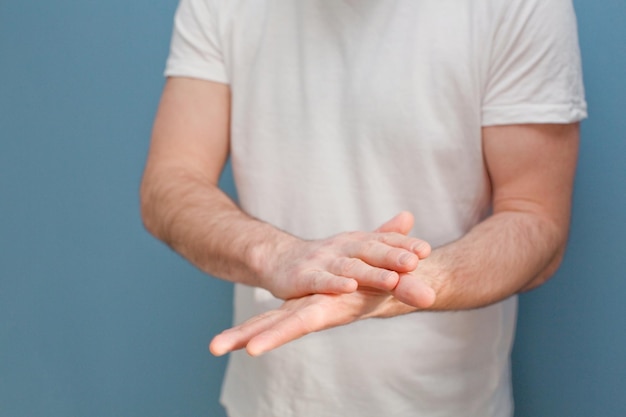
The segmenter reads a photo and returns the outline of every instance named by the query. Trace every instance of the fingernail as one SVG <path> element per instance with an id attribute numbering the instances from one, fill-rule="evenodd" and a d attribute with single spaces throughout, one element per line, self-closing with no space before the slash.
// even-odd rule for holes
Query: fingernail
<path id="1" fill-rule="evenodd" d="M 413 258 L 413 255 L 406 253 L 402 255 L 401 255 L 399 259 L 399 261 L 401 265 L 405 265 L 411 262 Z"/>

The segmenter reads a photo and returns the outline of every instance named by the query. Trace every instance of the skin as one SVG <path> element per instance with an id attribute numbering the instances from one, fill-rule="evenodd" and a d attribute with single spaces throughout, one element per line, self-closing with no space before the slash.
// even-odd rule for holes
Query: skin
<path id="1" fill-rule="evenodd" d="M 206 81 L 178 78 L 167 81 L 157 116 L 141 191 L 142 215 L 147 229 L 207 273 L 227 280 L 265 288 L 286 301 L 280 308 L 255 317 L 216 336 L 209 347 L 215 356 L 244 348 L 252 355 L 259 355 L 305 335 L 368 318 L 386 318 L 423 310 L 454 310 L 479 308 L 541 285 L 556 271 L 563 255 L 569 226 L 571 198 L 579 138 L 578 125 L 520 125 L 485 127 L 483 131 L 484 159 L 492 184 L 493 214 L 457 241 L 433 250 L 424 241 L 407 236 L 413 224 L 413 215 L 404 211 L 371 232 L 347 232 L 319 241 L 304 241 L 245 214 L 217 188 L 217 183 L 228 153 L 230 93 L 227 86 Z"/>

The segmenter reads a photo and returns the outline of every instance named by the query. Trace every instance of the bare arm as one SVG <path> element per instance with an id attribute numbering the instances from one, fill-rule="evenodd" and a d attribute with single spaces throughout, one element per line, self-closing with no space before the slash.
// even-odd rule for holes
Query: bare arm
<path id="1" fill-rule="evenodd" d="M 141 187 L 142 216 L 147 229 L 205 272 L 224 279 L 268 289 L 276 296 L 287 298 L 319 292 L 346 293 L 356 290 L 358 284 L 384 289 L 394 288 L 399 278 L 398 272 L 414 271 L 420 257 L 427 256 L 431 248 L 424 242 L 404 235 L 408 232 L 397 228 L 386 233 L 344 233 L 323 241 L 307 242 L 247 215 L 218 188 L 217 184 L 229 152 L 230 91 L 228 85 L 192 79 L 172 78 L 167 81 L 155 122 L 150 150 Z"/>
<path id="2" fill-rule="evenodd" d="M 142 215 L 146 228 L 201 269 L 222 276 L 229 276 L 232 280 L 255 284 L 252 280 L 257 276 L 245 261 L 250 245 L 254 245 L 254 237 L 261 235 L 267 236 L 265 242 L 280 241 L 289 237 L 245 215 L 216 185 L 228 155 L 230 94 L 228 85 L 173 78 L 167 81 L 156 118 L 148 157 L 141 188 L 141 203 Z M 243 235 L 249 239 L 240 242 Z"/>
<path id="3" fill-rule="evenodd" d="M 364 318 L 393 316 L 421 310 L 455 310 L 482 307 L 542 284 L 555 272 L 562 258 L 568 234 L 572 188 L 578 148 L 578 125 L 522 125 L 485 128 L 483 133 L 485 160 L 493 188 L 493 215 L 475 227 L 461 239 L 437 249 L 413 272 L 401 275 L 398 286 L 389 293 L 362 291 L 338 296 L 316 295 L 287 301 L 280 310 L 272 311 L 216 336 L 211 345 L 212 353 L 219 354 L 245 347 L 252 355 L 257 355 L 312 332 L 346 324 Z"/>
<path id="4" fill-rule="evenodd" d="M 445 310 L 481 307 L 503 299 L 513 294 L 541 285 L 556 271 L 563 257 L 569 229 L 572 190 L 577 157 L 579 129 L 577 124 L 567 125 L 533 125 L 486 127 L 483 133 L 485 160 L 493 188 L 493 215 L 478 225 L 462 238 L 450 244 L 435 250 L 430 258 L 422 263 L 413 275 L 433 287 L 438 295 L 430 309 Z M 399 298 L 411 303 L 413 279 L 402 279 L 398 287 Z"/>

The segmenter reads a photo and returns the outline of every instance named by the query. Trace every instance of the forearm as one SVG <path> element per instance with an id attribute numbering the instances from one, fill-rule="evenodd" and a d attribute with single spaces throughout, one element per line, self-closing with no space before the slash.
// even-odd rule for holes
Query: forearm
<path id="1" fill-rule="evenodd" d="M 501 300 L 521 291 L 540 285 L 556 271 L 564 252 L 569 226 L 572 193 L 579 138 L 579 126 L 575 124 L 517 125 L 487 127 L 483 129 L 483 148 L 486 166 L 492 185 L 493 214 L 460 239 L 434 251 L 431 257 L 422 263 L 415 273 L 416 281 L 431 285 L 436 293 L 436 301 L 430 308 L 436 310 L 455 310 L 482 307 Z M 396 291 L 400 297 L 406 293 L 411 297 L 411 279 L 401 280 Z"/>
<path id="2" fill-rule="evenodd" d="M 509 211 L 495 214 L 474 227 L 470 232 L 458 240 L 434 250 L 429 258 L 421 262 L 417 270 L 401 280 L 396 292 L 398 298 L 410 302 L 415 296 L 414 284 L 418 280 L 433 288 L 436 293 L 435 303 L 426 310 L 457 310 L 479 308 L 502 300 L 521 291 L 530 289 L 542 284 L 556 271 L 562 258 L 567 236 L 566 221 L 558 224 L 536 214 Z M 394 299 L 382 316 L 391 316 L 418 310 Z"/>
<path id="3" fill-rule="evenodd" d="M 146 228 L 156 237 L 163 241 L 200 269 L 209 274 L 230 281 L 260 287 L 267 287 L 261 271 L 269 269 L 266 264 L 272 259 L 263 256 L 294 242 L 296 238 L 268 224 L 248 216 L 225 194 L 214 184 L 200 175 L 187 170 L 171 168 L 162 170 L 157 173 L 147 173 L 141 188 L 142 214 Z"/>

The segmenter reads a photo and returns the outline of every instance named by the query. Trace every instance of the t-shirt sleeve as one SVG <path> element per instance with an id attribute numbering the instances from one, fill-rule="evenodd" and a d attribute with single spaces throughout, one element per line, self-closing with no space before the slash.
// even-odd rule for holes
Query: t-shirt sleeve
<path id="1" fill-rule="evenodd" d="M 229 82 L 220 45 L 216 11 L 209 0 L 180 0 L 174 20 L 174 26 L 170 49 L 170 53 L 166 64 L 165 75 L 169 77 L 185 77 L 196 78 L 225 83 Z"/>
<path id="2" fill-rule="evenodd" d="M 582 120 L 587 116 L 587 108 L 585 100 L 575 12 L 571 0 L 512 0 L 496 30 L 489 59 L 487 80 L 482 105 L 482 122 L 483 126 L 510 124 L 535 123 L 570 123 Z"/>

